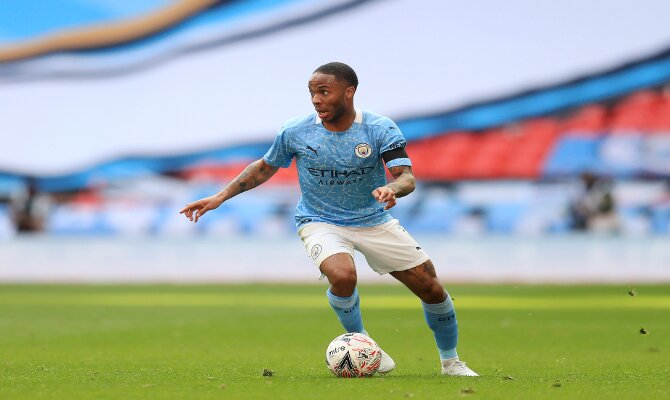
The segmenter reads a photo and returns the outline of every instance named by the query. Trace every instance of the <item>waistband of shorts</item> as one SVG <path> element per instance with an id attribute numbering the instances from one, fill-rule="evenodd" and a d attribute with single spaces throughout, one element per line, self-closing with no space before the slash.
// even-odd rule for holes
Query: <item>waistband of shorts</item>
<path id="1" fill-rule="evenodd" d="M 339 228 L 349 231 L 365 231 L 370 230 L 389 225 L 391 225 L 398 222 L 398 220 L 394 218 L 386 222 L 377 225 L 369 226 L 355 226 L 332 224 L 334 223 L 319 221 L 309 222 L 302 225 L 298 230 L 299 233 L 303 229 L 308 226 L 313 226 L 319 224 L 325 225 L 330 227 Z"/>

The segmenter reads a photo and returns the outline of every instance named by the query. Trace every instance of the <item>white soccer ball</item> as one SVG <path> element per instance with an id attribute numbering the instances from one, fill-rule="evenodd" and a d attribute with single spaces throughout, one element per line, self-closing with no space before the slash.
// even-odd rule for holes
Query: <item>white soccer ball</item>
<path id="1" fill-rule="evenodd" d="M 370 377 L 376 373 L 381 363 L 382 354 L 381 350 L 375 341 L 366 335 L 359 333 L 346 333 L 335 338 L 329 345 L 326 351 L 326 363 L 331 372 L 337 376 L 346 378 L 357 377 Z"/>

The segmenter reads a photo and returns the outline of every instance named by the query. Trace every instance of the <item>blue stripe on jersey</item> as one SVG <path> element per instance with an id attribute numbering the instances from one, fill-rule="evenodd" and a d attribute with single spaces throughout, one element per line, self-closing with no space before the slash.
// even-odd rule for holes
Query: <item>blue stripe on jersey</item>
<path id="1" fill-rule="evenodd" d="M 387 168 L 389 168 L 397 166 L 412 166 L 411 160 L 408 158 L 398 158 L 392 160 L 387 163 L 386 164 Z"/>
<path id="2" fill-rule="evenodd" d="M 297 228 L 308 222 L 324 222 L 345 226 L 375 226 L 390 221 L 393 217 L 371 196 L 373 190 L 386 184 L 386 175 L 381 153 L 405 145 L 405 139 L 395 123 L 388 118 L 364 110 L 361 123 L 356 122 L 345 132 L 330 132 L 320 123 L 316 123 L 316 113 L 288 121 L 279 131 L 272 146 L 264 156 L 264 160 L 273 166 L 288 167 L 295 157 L 302 196 L 296 208 L 296 222 Z"/>

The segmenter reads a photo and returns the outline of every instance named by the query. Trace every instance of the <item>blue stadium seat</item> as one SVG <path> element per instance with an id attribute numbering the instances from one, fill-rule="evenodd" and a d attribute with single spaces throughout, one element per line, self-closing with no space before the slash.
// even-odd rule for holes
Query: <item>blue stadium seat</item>
<path id="1" fill-rule="evenodd" d="M 452 231 L 454 223 L 457 219 L 467 211 L 467 207 L 461 203 L 452 199 L 446 195 L 437 195 L 431 194 L 426 197 L 415 210 L 412 215 L 407 215 L 401 222 L 411 233 L 447 233 Z"/>
<path id="2" fill-rule="evenodd" d="M 488 230 L 493 233 L 514 233 L 516 227 L 524 213 L 528 210 L 529 205 L 525 204 L 495 204 L 487 207 L 487 222 Z"/>
<path id="3" fill-rule="evenodd" d="M 599 149 L 601 142 L 601 138 L 572 136 L 566 136 L 557 141 L 556 147 L 550 155 L 545 163 L 543 176 L 565 176 L 578 174 L 584 171 L 599 173 L 603 172 L 603 167 L 599 157 Z"/>
<path id="4" fill-rule="evenodd" d="M 659 234 L 666 234 L 670 233 L 670 206 L 663 207 L 653 208 L 651 218 L 652 224 L 652 229 L 654 233 Z"/>

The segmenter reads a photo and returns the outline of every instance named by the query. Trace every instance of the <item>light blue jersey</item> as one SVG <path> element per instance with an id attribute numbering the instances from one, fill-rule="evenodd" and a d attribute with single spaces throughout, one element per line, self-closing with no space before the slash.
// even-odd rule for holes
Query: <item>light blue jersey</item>
<path id="1" fill-rule="evenodd" d="M 272 146 L 264 156 L 264 160 L 270 165 L 287 168 L 295 156 L 302 195 L 296 209 L 296 223 L 298 227 L 310 222 L 323 222 L 346 226 L 377 226 L 393 219 L 387 210 L 371 196 L 373 190 L 386 184 L 386 174 L 381 154 L 387 151 L 404 147 L 406 142 L 401 132 L 391 119 L 369 112 L 357 110 L 355 121 L 349 129 L 343 132 L 331 132 L 325 128 L 316 114 L 290 120 L 280 129 Z M 412 166 L 409 158 L 397 158 L 387 162 L 387 167 L 403 165 Z"/>

